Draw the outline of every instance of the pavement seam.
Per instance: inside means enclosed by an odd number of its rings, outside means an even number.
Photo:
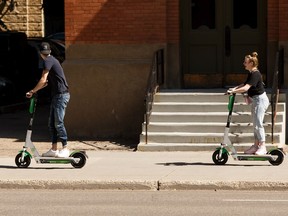
[[[167,177],[171,174],[177,170],[175,169],[173,170],[169,173],[163,176],[158,180],[157,181],[157,191],[160,191],[161,185],[161,183],[162,179]]]

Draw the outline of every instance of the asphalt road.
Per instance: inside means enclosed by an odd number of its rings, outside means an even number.
[[[213,215],[230,216],[244,215],[255,216],[287,215],[288,207],[288,193],[284,192],[262,191],[217,191],[213,190],[207,191],[194,190],[190,191],[110,191],[88,190],[0,190],[0,215],[7,216],[27,215],[31,216],[42,215],[67,215],[104,216],[108,215],[119,216],[150,216],[154,215],[161,216],[174,215],[172,216],[194,215],[209,216]]]

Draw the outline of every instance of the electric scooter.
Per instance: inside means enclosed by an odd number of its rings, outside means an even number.
[[[283,162],[284,158],[284,153],[280,148],[276,148],[268,151],[265,155],[260,155],[250,154],[238,153],[228,137],[230,126],[231,119],[236,95],[235,93],[231,94],[230,95],[228,91],[229,96],[229,100],[228,107],[229,112],[225,129],[224,134],[223,143],[222,141],[221,146],[216,149],[212,156],[213,162],[217,165],[225,165],[228,160],[229,151],[225,148],[227,147],[232,152],[231,155],[232,156],[234,160],[245,161],[269,161],[270,163],[271,164],[275,166],[279,165]]]
[[[82,168],[86,163],[86,158],[89,158],[88,157],[85,151],[73,151],[70,155],[70,156],[65,158],[53,157],[41,157],[36,148],[31,140],[32,130],[33,121],[35,113],[37,100],[37,95],[35,94],[31,97],[30,102],[29,110],[30,116],[30,120],[28,128],[26,135],[25,146],[24,144],[22,151],[21,149],[15,158],[15,162],[18,168],[28,168],[31,162],[31,158],[34,157],[36,163],[45,164],[43,163],[56,164],[66,164],[71,163],[71,165],[75,168]],[[32,153],[32,154],[27,151],[29,147]]]

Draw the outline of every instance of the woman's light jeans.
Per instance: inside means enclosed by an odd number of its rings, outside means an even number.
[[[52,99],[50,107],[50,113],[48,125],[51,136],[52,145],[53,144],[57,143],[58,139],[62,142],[63,147],[67,145],[67,133],[64,125],[64,121],[65,111],[68,103],[70,99],[70,95],[69,93],[65,93],[63,94],[58,94],[52,97]]]
[[[251,111],[253,119],[254,134],[255,140],[257,140],[260,142],[264,142],[266,141],[265,136],[265,130],[263,124],[263,122],[266,110],[268,109],[269,104],[269,100],[265,92],[264,93],[260,95],[256,95],[252,97],[253,102],[252,103],[252,109]]]

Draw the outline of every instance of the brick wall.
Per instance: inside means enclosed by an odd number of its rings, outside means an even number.
[[[14,2],[17,2],[15,9],[12,11],[8,11],[7,10],[7,8],[10,3],[10,1],[7,2],[5,6],[0,3],[1,7],[0,6],[0,11],[2,15],[6,12],[6,11],[8,12],[3,16],[2,20],[6,25],[8,29],[8,30],[25,32],[26,33],[28,37],[42,37],[44,33],[43,30],[43,19],[41,7],[42,5],[42,0],[18,0]]]
[[[179,42],[179,0],[123,0],[119,1],[115,0],[83,0],[80,5],[77,0],[65,0],[65,7],[66,15],[65,19],[67,36],[67,43],[89,43],[93,42],[102,43],[112,43],[117,44],[126,43],[130,44],[135,43],[159,43],[164,42],[172,43]],[[268,0],[268,41],[288,41],[288,0]]]
[[[279,41],[288,41],[288,1],[286,0],[279,0],[279,27],[280,25],[279,34]]]
[[[179,32],[180,34],[179,17],[179,1],[175,0],[173,1],[167,1],[167,15],[166,13],[167,21],[167,39],[168,43],[178,43],[180,39],[179,36],[180,38]]]
[[[288,1],[286,0],[268,0],[268,41],[287,41],[288,39]]]
[[[267,28],[268,36],[268,41],[278,41],[279,25],[279,12],[278,7],[279,5],[277,0],[268,0],[268,30]]]
[[[172,41],[178,41],[178,1],[171,1],[167,4],[167,0],[96,0],[82,0],[80,5],[78,1],[72,0],[65,0],[65,15],[66,31],[67,33],[66,38],[67,44],[76,42],[79,43],[100,43],[123,44],[147,43],[151,44],[156,43],[167,43],[167,37]],[[171,11],[172,16],[166,17],[167,9]]]

